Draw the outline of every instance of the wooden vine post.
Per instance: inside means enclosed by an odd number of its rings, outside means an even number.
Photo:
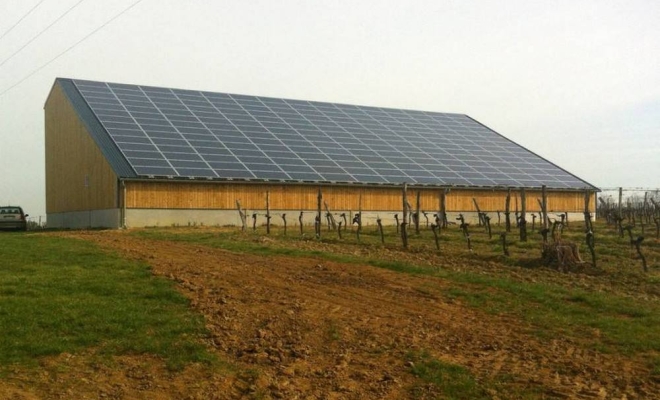
[[[586,232],[593,231],[593,228],[591,219],[591,215],[589,206],[590,200],[590,192],[586,189],[584,196],[584,210],[585,230]]]
[[[476,198],[472,198],[473,202],[478,214],[478,226],[483,226],[484,222],[483,220],[483,216],[477,201]]]
[[[518,229],[520,225],[520,220],[518,204],[518,197],[516,194],[515,199],[515,209],[514,213],[515,219],[515,225]]]
[[[586,244],[590,252],[593,267],[596,268],[595,238],[594,235],[593,228],[589,206],[590,200],[590,193],[586,189],[584,197],[585,204],[584,209],[585,228],[586,234],[586,239],[585,237]]]
[[[653,218],[653,220],[656,226],[656,239],[660,239],[660,204],[656,202],[653,198],[649,198],[654,207]]]
[[[320,239],[321,222],[317,214],[314,217],[314,225],[315,237],[318,239]]]
[[[414,214],[412,206],[408,201],[406,198],[407,215],[407,219],[408,225],[414,224],[413,218],[414,216]]]
[[[509,252],[506,239],[506,232],[502,233],[501,232],[500,237],[501,239],[503,252],[505,256],[509,256],[510,255]]]
[[[586,234],[586,243],[591,255],[593,268],[596,268],[596,256],[594,242],[594,235],[593,233],[590,229]]]
[[[435,243],[437,251],[438,250],[440,250],[439,241],[438,231],[439,229],[439,225],[434,223],[435,224],[431,224],[431,229],[434,235]]]
[[[547,209],[547,198],[546,185],[542,185],[542,202],[543,228],[546,229],[548,228],[549,224]]]
[[[408,248],[407,227],[408,206],[407,195],[407,183],[404,182],[402,192],[402,216],[401,231],[401,235],[403,246],[406,250]]]
[[[242,226],[242,231],[245,231],[246,229],[246,223],[247,225],[246,219],[247,217],[245,212],[243,211],[239,200],[236,200],[236,204],[241,222]]]
[[[399,224],[399,219],[398,214],[394,214],[394,218],[396,223],[396,233],[399,234],[400,225]]]
[[[343,221],[339,221],[338,225],[338,229],[337,230],[339,239],[342,239],[342,225]]]
[[[270,234],[270,222],[271,218],[270,211],[270,192],[268,191],[266,191],[266,217],[267,221],[266,224],[267,230],[267,234]]]
[[[466,233],[464,229],[463,229],[466,224],[465,223],[465,219],[462,213],[459,213],[459,216],[455,219],[461,222],[459,226],[462,231],[464,235],[464,238]]]
[[[303,212],[301,209],[299,216],[299,223],[301,237],[304,233],[303,232]]]
[[[322,204],[322,192],[320,186],[318,190],[317,201],[317,211],[315,229],[316,227],[316,235],[317,239],[321,239],[321,234],[322,208],[321,210]]]
[[[621,239],[622,238],[624,237],[624,232],[622,222],[624,219],[622,211],[622,203],[623,191],[622,187],[619,188],[618,199],[618,213],[617,217],[618,225],[617,225]]]
[[[648,192],[645,192],[644,201],[641,207],[640,212],[640,223],[641,227],[642,235],[645,235],[645,224],[648,220],[648,214],[647,210],[648,202]]]
[[[257,214],[255,211],[252,215],[253,223],[253,231],[256,231],[256,224],[257,218]]]
[[[381,217],[377,217],[377,220],[376,220],[378,227],[381,239],[381,243],[384,244],[385,244],[384,238],[384,234],[383,229],[382,222],[380,218]]]
[[[460,227],[463,231],[465,239],[466,238],[468,249],[471,253],[473,249],[471,245],[471,237],[469,231],[469,224],[465,223],[463,219],[461,224]]]
[[[624,236],[623,231],[623,221],[626,219],[623,215],[623,189],[621,186],[619,189],[619,202],[617,214],[617,221],[618,225],[617,226],[619,229],[619,236],[622,237]]]
[[[520,194],[521,198],[521,213],[519,225],[520,233],[520,239],[523,243],[527,241],[526,214],[527,213],[526,206],[526,192],[524,187],[523,187]]]
[[[360,217],[361,217],[359,212],[357,212],[353,217],[352,221],[352,225],[358,225],[358,227],[356,231],[356,238],[359,242],[360,238],[360,227],[359,229]]]
[[[358,225],[356,233],[357,238],[358,242],[360,240],[360,236],[362,229],[362,193],[360,193],[358,199],[358,212],[355,217],[357,220],[357,225]]]
[[[283,220],[284,233],[285,237],[287,233],[287,228],[286,213],[283,213],[281,216]]]
[[[484,219],[486,226],[486,227],[489,237],[489,239],[492,239],[492,234],[491,225],[490,220],[491,222],[491,217],[486,214],[484,215]]]
[[[509,187],[507,190],[507,195],[505,201],[505,229],[507,233],[511,231],[510,210],[511,194],[511,190]]]
[[[441,226],[444,230],[445,229],[447,228],[448,218],[447,220],[446,198],[447,194],[449,190],[450,189],[442,189],[440,195],[440,216],[442,224]]]
[[[422,193],[418,190],[416,194],[416,210],[414,215],[415,229],[416,234],[419,235],[420,233],[419,227],[420,223],[420,211],[421,201],[420,197]]]

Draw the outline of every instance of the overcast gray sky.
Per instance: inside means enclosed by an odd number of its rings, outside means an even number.
[[[21,204],[32,216],[45,215],[43,104],[55,78],[63,77],[181,88],[467,114],[514,141],[599,187],[660,187],[660,0],[634,1],[543,1],[521,0],[499,1],[308,1],[142,0],[108,24],[104,25],[137,0],[0,0],[0,71],[0,204]],[[46,65],[71,46],[71,50]]]

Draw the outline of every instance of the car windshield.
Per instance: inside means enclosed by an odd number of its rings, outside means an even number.
[[[21,214],[21,212],[20,208],[12,207],[0,207],[0,214]]]

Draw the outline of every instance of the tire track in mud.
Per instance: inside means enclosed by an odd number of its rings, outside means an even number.
[[[93,241],[128,257],[147,262],[156,274],[175,280],[196,309],[205,316],[214,345],[223,357],[245,368],[256,367],[261,372],[252,377],[243,377],[235,382],[235,397],[258,392],[281,398],[297,398],[395,399],[408,397],[415,380],[406,361],[408,353],[426,350],[436,358],[465,366],[488,388],[491,397],[516,398],[508,391],[515,389],[539,391],[539,398],[651,398],[660,392],[660,386],[649,378],[648,368],[638,361],[584,349],[569,340],[557,338],[545,342],[529,333],[530,327],[510,316],[493,316],[464,306],[442,296],[449,283],[438,278],[413,276],[363,265],[350,265],[314,259],[242,254],[188,244],[143,239],[120,232],[71,232],[64,235]],[[506,379],[506,384],[488,386],[488,381]],[[426,393],[430,399],[437,395],[431,386]]]

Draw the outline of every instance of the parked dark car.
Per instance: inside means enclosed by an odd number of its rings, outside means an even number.
[[[16,230],[20,230],[24,231],[27,230],[27,220],[28,214],[24,213],[21,207],[15,206],[0,206],[0,229],[3,230],[7,229]]]

